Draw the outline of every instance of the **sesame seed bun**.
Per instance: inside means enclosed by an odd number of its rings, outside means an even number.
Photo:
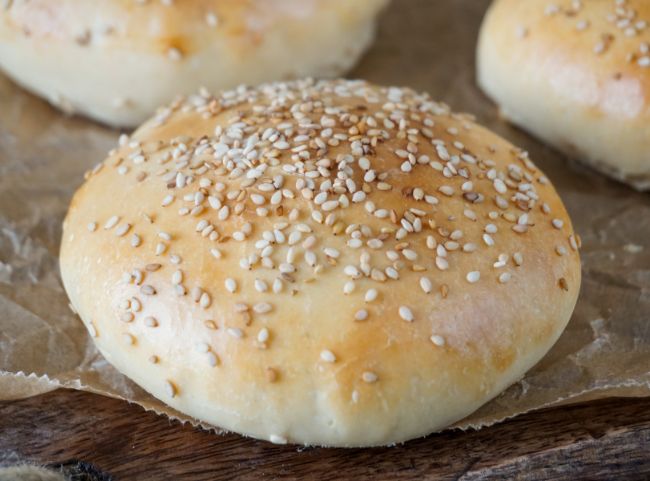
[[[60,258],[63,280],[71,301],[107,360],[155,396],[184,413],[222,428],[270,441],[333,446],[387,445],[430,433],[465,417],[518,379],[544,355],[560,335],[573,311],[580,285],[579,243],[561,200],[546,177],[521,150],[444,105],[407,89],[377,87],[361,81],[303,81],[237,89],[214,97],[202,94],[179,100],[128,137],[93,171],[73,198],[65,223]]]
[[[478,45],[478,81],[483,90],[498,103],[505,118],[527,130],[574,158],[581,160],[612,177],[640,189],[650,189],[650,3],[646,0],[597,0],[581,1],[559,0],[495,0],[485,18]]]
[[[194,1],[152,0],[112,0],[99,2],[83,0],[13,0],[0,5],[0,67],[20,84],[68,112],[78,112],[112,126],[135,127],[150,117],[158,106],[169,103],[177,94],[191,94],[203,86],[214,91],[232,88],[243,83],[250,84],[307,76],[339,76],[353,66],[373,39],[375,18],[388,0],[201,0]]]

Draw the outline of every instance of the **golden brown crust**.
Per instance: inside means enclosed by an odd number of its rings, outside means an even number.
[[[361,82],[302,82],[229,92],[218,98],[202,95],[179,101],[142,127],[91,174],[73,199],[65,224],[61,254],[62,275],[69,297],[108,360],[147,390],[179,410],[220,427],[278,442],[347,446],[388,444],[427,434],[465,416],[508,386],[541,358],[561,333],[574,307],[580,283],[579,256],[570,220],[555,190],[524,153],[468,118],[409,90],[380,88]]]
[[[479,84],[500,104],[506,117],[560,148],[570,155],[579,157],[613,176],[642,188],[650,184],[650,62],[650,4],[642,0],[595,0],[587,2],[536,0],[523,2],[515,0],[497,0],[492,5],[482,27],[478,53]]]

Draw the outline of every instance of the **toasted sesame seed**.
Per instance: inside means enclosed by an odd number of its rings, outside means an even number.
[[[271,367],[267,367],[265,371],[267,381],[271,383],[273,383],[277,381],[279,377],[277,370]]]

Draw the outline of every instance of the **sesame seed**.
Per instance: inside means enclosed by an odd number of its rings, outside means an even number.
[[[343,291],[344,294],[347,295],[351,294],[355,289],[356,285],[354,282],[355,281],[349,281],[344,284]]]
[[[375,288],[370,288],[366,293],[364,297],[365,302],[369,303],[375,301],[378,297],[378,292]]]
[[[260,279],[255,279],[254,284],[255,288],[258,292],[263,293],[268,291],[268,286],[266,282]]]
[[[413,314],[410,308],[406,306],[400,306],[398,310],[399,315],[401,319],[407,322],[413,322],[414,318]]]
[[[445,339],[439,335],[432,335],[430,339],[433,344],[439,347],[441,347],[445,345]]]
[[[130,345],[134,345],[135,343],[135,337],[132,335],[128,333],[124,333],[122,336],[124,343]]]
[[[449,268],[449,264],[447,260],[443,257],[437,256],[435,260],[436,265],[438,269],[443,270],[443,271],[448,269]]]
[[[167,249],[167,245],[165,243],[161,242],[157,244],[155,250],[155,255],[159,256],[163,254],[164,254]]]
[[[95,338],[98,337],[98,332],[95,325],[94,325],[93,321],[89,321],[87,325],[87,328],[91,337]]]
[[[511,274],[507,272],[504,272],[500,274],[498,278],[499,283],[504,284],[508,282],[511,278]]]
[[[260,330],[257,335],[257,341],[261,343],[266,343],[268,340],[270,335],[269,334],[269,330],[265,327],[261,329]]]
[[[211,367],[215,367],[217,366],[219,362],[219,358],[218,357],[215,353],[210,351],[211,352],[207,352],[206,357],[209,366]]]
[[[554,227],[559,230],[560,228],[561,230],[564,225],[564,222],[560,219],[553,219],[552,222],[553,227]]]
[[[120,218],[117,216],[113,216],[108,219],[109,220],[105,223],[104,228],[105,230],[109,230],[113,228],[119,222]]]
[[[479,281],[480,279],[480,272],[478,271],[472,271],[467,274],[466,278],[469,283],[475,283]]]
[[[199,302],[200,307],[204,308],[208,308],[209,307],[211,303],[211,299],[210,295],[206,292],[203,292],[200,297]]]
[[[362,373],[362,380],[367,383],[373,383],[377,382],[378,378],[377,374],[373,372],[369,371],[366,371]]]
[[[282,445],[287,444],[288,440],[284,437],[279,435],[274,434],[270,434],[269,441],[274,444],[278,444]]]
[[[426,277],[421,277],[420,280],[420,286],[423,291],[428,294],[432,292],[432,283],[430,279]]]
[[[498,178],[494,179],[493,184],[495,189],[498,193],[503,194],[507,193],[507,187],[504,182],[501,179]]]
[[[132,297],[130,301],[130,306],[133,312],[138,312],[141,310],[142,306],[140,301],[136,297]]]
[[[226,330],[229,335],[237,339],[241,339],[245,336],[242,330],[238,328],[229,327]]]
[[[129,323],[133,321],[134,320],[134,316],[133,313],[129,312],[125,312],[120,315],[120,319],[122,322]]]
[[[228,277],[225,281],[225,289],[231,293],[235,293],[237,289],[237,282],[233,279]]]
[[[95,222],[91,222],[87,224],[87,230],[90,232],[95,232],[97,229],[97,223]]]
[[[345,265],[344,271],[345,275],[355,278],[359,277],[362,275],[359,271],[355,266],[351,265],[347,265],[346,267]]]
[[[170,381],[168,379],[165,383],[165,389],[166,393],[169,397],[173,398],[177,396],[177,390],[176,386]]]
[[[155,295],[156,293],[156,291],[154,287],[150,285],[143,285],[142,287],[141,285],[140,291],[142,294],[150,296],[151,295]]]
[[[329,350],[322,350],[320,354],[320,359],[325,362],[329,363],[333,363],[337,360],[335,355]]]
[[[355,321],[363,321],[367,320],[368,316],[369,315],[367,310],[363,309],[356,311],[354,318],[355,318]]]
[[[270,312],[272,309],[272,305],[266,302],[262,302],[255,304],[253,307],[254,312],[258,313],[259,314],[264,314]]]
[[[134,233],[131,237],[130,244],[131,246],[135,248],[140,246],[142,241],[141,242],[141,237],[137,234]]]

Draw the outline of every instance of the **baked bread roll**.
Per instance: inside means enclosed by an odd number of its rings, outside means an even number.
[[[83,0],[11,0],[0,3],[0,67],[20,84],[68,112],[78,112],[112,126],[135,127],[152,115],[157,107],[168,103],[178,94],[190,94],[203,87],[213,90],[229,89],[243,83],[250,84],[307,76],[338,76],[353,66],[372,40],[376,15],[389,0],[202,0],[190,1],[156,0],[111,0],[98,2]]]
[[[650,3],[646,0],[594,0],[582,1],[560,0],[495,0],[485,18],[478,46],[478,82],[485,92],[496,101],[506,118],[572,157],[583,161],[612,177],[640,189],[650,189],[650,24]]]
[[[547,352],[563,330],[574,308],[580,284],[579,242],[561,200],[546,177],[521,150],[444,105],[407,89],[377,87],[361,81],[302,81],[231,90],[213,98],[205,92],[176,102],[141,127],[92,172],[73,198],[64,226],[60,260],[64,286],[105,359],[156,397],[180,411],[215,426],[272,442],[335,446],[388,445],[436,431],[468,415],[517,380]]]

